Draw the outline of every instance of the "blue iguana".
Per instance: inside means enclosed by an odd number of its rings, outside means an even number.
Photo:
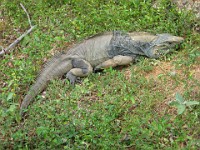
[[[142,55],[151,58],[157,58],[167,53],[178,44],[180,44],[184,38],[175,36],[168,34],[162,34],[154,35],[149,33],[143,32],[138,32],[126,33],[119,31],[114,31],[96,35],[86,40],[85,40],[71,48],[66,52],[59,54],[55,56],[47,62],[36,81],[30,89],[23,101],[20,108],[21,115],[28,106],[33,99],[41,92],[45,89],[49,81],[57,77],[61,77],[61,76],[65,75],[73,86],[79,77],[85,77],[94,71],[110,67],[115,67],[121,65],[127,65],[134,61],[137,56]]]

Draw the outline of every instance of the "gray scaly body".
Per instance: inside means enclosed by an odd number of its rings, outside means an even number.
[[[110,32],[94,36],[76,45],[70,49],[66,53],[62,53],[55,56],[47,63],[38,78],[29,91],[25,97],[21,105],[20,109],[21,115],[35,97],[38,94],[43,91],[46,87],[49,81],[57,77],[60,77],[66,74],[66,76],[70,81],[71,84],[74,85],[78,77],[84,77],[88,75],[94,71],[110,67],[115,67],[121,65],[127,65],[134,61],[135,57],[139,55],[146,56],[150,58],[157,58],[162,55],[167,53],[178,44],[179,44],[183,41],[182,37],[173,36],[169,34],[162,34],[154,35],[144,32],[140,32],[124,33],[119,31],[115,31],[112,33]]]

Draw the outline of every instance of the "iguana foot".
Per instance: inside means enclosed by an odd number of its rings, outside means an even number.
[[[77,83],[81,83],[81,78],[74,75],[70,72],[66,74],[66,78],[69,79],[71,85],[74,86],[76,82]]]
[[[72,64],[73,68],[66,74],[66,77],[70,80],[70,84],[73,85],[75,85],[75,83],[80,83],[81,81],[80,77],[84,77],[90,75],[88,74],[92,73],[92,69],[93,69],[91,65],[89,64],[90,63],[82,59],[74,59],[72,60]]]

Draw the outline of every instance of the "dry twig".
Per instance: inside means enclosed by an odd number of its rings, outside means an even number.
[[[10,52],[12,48],[16,46],[25,36],[31,32],[32,32],[32,30],[37,26],[32,26],[32,25],[29,14],[28,13],[24,6],[20,3],[20,5],[23,9],[25,12],[27,16],[30,27],[30,29],[29,29],[23,34],[19,37],[12,43],[6,48],[5,49],[1,46],[0,46],[2,50],[0,52],[0,56],[4,56],[3,55]]]

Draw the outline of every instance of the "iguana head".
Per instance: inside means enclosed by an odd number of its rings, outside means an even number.
[[[164,55],[170,52],[171,51],[184,40],[182,37],[175,36],[168,34],[158,34],[156,39],[153,40],[151,44],[151,51],[150,49],[151,54],[150,55],[155,58],[160,57],[158,56]]]

